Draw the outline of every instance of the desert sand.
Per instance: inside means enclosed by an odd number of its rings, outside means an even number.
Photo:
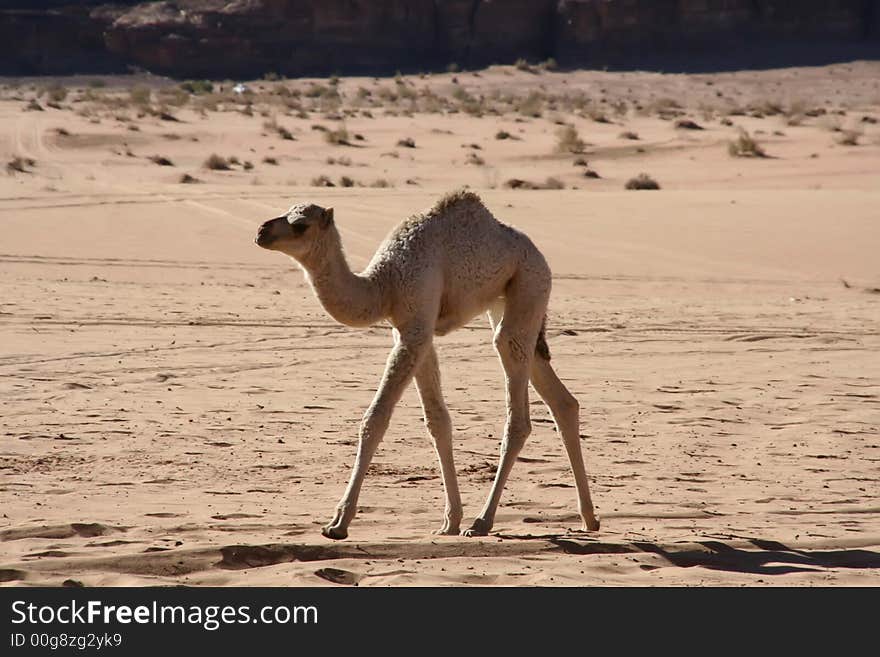
[[[251,81],[247,93],[181,94],[175,82],[157,78],[0,80],[0,153],[9,164],[0,181],[0,576],[7,585],[594,585],[880,585],[880,63],[856,62],[820,68],[698,75],[517,70],[513,67],[392,79]],[[533,395],[533,431],[507,486],[492,535],[486,538],[433,537],[442,517],[442,484],[414,389],[406,391],[369,474],[348,540],[333,543],[319,535],[347,481],[355,451],[357,426],[380,377],[391,339],[387,325],[360,330],[338,326],[319,306],[292,261],[252,244],[257,226],[298,201],[333,206],[352,268],[362,268],[393,225],[460,185],[473,187],[499,219],[526,231],[546,255],[555,275],[547,332],[555,368],[581,403],[581,432],[601,531],[580,533],[572,475],[546,407]],[[467,526],[485,498],[495,469],[504,414],[502,375],[484,316],[438,342]],[[745,129],[769,157],[734,157],[727,151]],[[625,182],[643,171],[660,183],[660,191],[625,191]],[[236,159],[229,170],[208,170],[203,164],[210,154]],[[544,185],[561,189],[509,189],[512,178]],[[563,124],[574,126],[577,139],[559,140]],[[685,118],[702,130],[674,127]]]

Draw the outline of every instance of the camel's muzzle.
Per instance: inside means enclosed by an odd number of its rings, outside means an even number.
[[[257,245],[261,247],[268,247],[275,239],[270,226],[270,222],[263,223],[258,230],[255,240],[254,240]]]

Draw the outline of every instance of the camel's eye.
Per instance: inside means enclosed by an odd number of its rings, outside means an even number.
[[[295,223],[291,225],[292,231],[295,236],[299,236],[303,234],[307,229],[309,225],[302,223]]]

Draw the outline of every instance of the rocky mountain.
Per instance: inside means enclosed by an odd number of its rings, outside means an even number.
[[[790,51],[807,58],[829,48],[880,50],[880,0],[170,0],[155,2],[124,0],[109,3],[96,0],[0,0],[0,74],[33,74],[124,71],[130,65],[179,77],[246,77],[271,72],[290,75],[366,72],[443,68],[452,63],[465,67],[514,62],[518,57],[538,62],[553,57],[562,65],[603,65],[621,63],[649,68],[666,57],[685,65],[697,53],[721,64],[746,57],[745,66]]]

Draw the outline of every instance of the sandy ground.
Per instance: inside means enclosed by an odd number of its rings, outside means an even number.
[[[336,129],[331,109],[304,117],[254,101],[252,117],[227,104],[201,113],[188,106],[173,109],[177,122],[93,98],[139,83],[167,89],[167,80],[113,80],[107,88],[79,81],[57,108],[24,111],[45,81],[9,81],[0,87],[0,155],[26,160],[0,180],[0,580],[12,585],[57,585],[70,579],[88,585],[880,585],[880,222],[880,64],[856,63],[828,68],[694,76],[593,73],[532,73],[502,69],[456,75],[467,94],[581,92],[622,107],[598,122],[583,113],[545,106],[539,119],[515,112],[434,114],[376,107],[346,115],[351,146],[330,145],[315,124]],[[330,542],[319,535],[347,481],[361,415],[370,400],[390,345],[389,328],[348,329],[326,317],[291,261],[253,246],[255,227],[296,201],[334,205],[352,267],[361,268],[393,225],[462,183],[473,186],[499,218],[526,231],[547,255],[555,275],[548,334],[557,370],[581,402],[583,443],[602,529],[594,535],[579,533],[572,477],[546,409],[534,400],[534,430],[507,487],[492,536],[482,539],[431,536],[442,515],[442,486],[414,391],[407,391],[371,469],[348,541]],[[502,376],[483,317],[438,342],[445,389],[455,426],[456,461],[468,520],[480,508],[494,471],[504,412]],[[771,158],[737,158],[726,152],[740,125],[759,140]],[[587,143],[583,154],[555,152],[559,120],[571,122]],[[251,170],[207,171],[201,164],[211,152],[253,162]],[[321,174],[367,184],[382,178],[390,187],[314,188],[308,183]],[[393,79],[342,80],[343,97],[395,86]],[[553,176],[567,189],[530,191],[504,189],[511,177],[539,182]],[[623,191],[624,181],[644,170],[662,184],[661,192]],[[457,84],[444,75],[402,82],[448,94]],[[705,130],[675,130],[669,100]],[[785,105],[784,114],[754,110],[767,101]],[[602,178],[583,178],[580,155]],[[270,122],[286,125],[294,139],[281,139]],[[829,113],[794,118],[795,106]],[[839,144],[847,129],[856,132],[856,146]],[[166,156],[175,166],[154,165],[152,155]],[[395,146],[404,137],[415,139],[415,149]],[[182,172],[202,183],[179,184]],[[517,139],[495,139],[501,129]]]

